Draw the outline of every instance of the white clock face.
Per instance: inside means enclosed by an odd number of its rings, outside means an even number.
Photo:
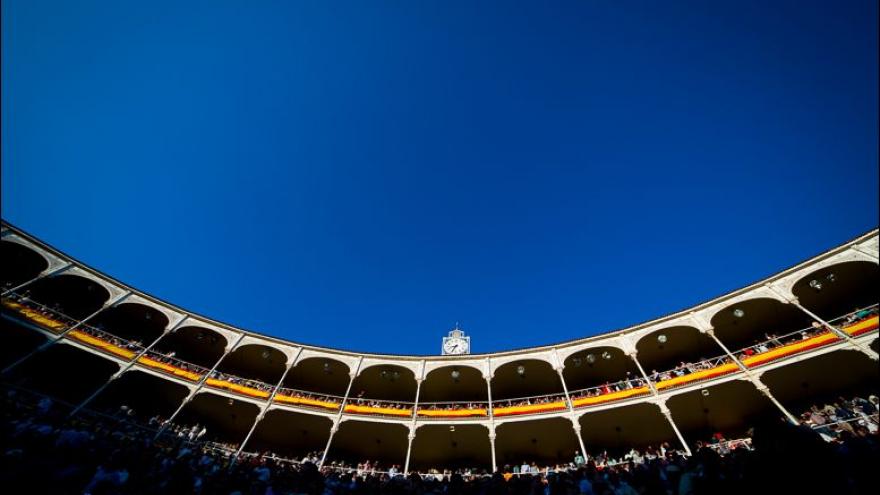
[[[468,352],[468,344],[466,340],[462,338],[456,338],[447,338],[444,343],[443,349],[446,354],[463,354]]]

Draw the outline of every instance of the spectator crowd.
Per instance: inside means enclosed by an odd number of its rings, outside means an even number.
[[[299,459],[283,459],[267,453],[234,455],[235,446],[203,441],[207,432],[204,426],[165,425],[165,434],[156,438],[156,428],[164,422],[156,416],[142,426],[133,421],[134,411],[122,406],[115,415],[101,415],[88,411],[71,418],[67,410],[45,397],[41,398],[8,388],[3,399],[0,476],[3,487],[17,487],[19,493],[88,494],[320,494],[461,494],[618,495],[655,494],[674,495],[744,493],[867,493],[877,482],[872,475],[880,450],[877,432],[877,397],[842,399],[806,410],[800,427],[778,420],[755,425],[753,438],[731,441],[716,433],[710,441],[695,444],[694,455],[688,456],[666,444],[642,450],[633,449],[614,459],[605,451],[592,456],[577,454],[570,462],[541,468],[534,462],[505,466],[495,474],[477,469],[435,470],[404,475],[399,464],[384,468],[375,460],[352,465],[332,461],[319,468],[322,452],[312,452]]]

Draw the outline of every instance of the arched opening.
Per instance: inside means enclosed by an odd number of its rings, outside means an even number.
[[[418,428],[412,444],[410,471],[424,472],[435,468],[441,471],[444,469],[473,468],[491,472],[491,445],[489,441],[487,428],[481,425],[423,425]]]
[[[281,378],[286,368],[287,356],[276,348],[260,344],[247,344],[237,348],[223,359],[217,369],[220,373],[234,377],[261,382],[270,389],[276,385]]]
[[[0,282],[4,291],[11,289],[35,278],[49,266],[48,261],[39,253],[27,247],[15,242],[3,241],[0,244],[0,256],[2,256],[4,268],[0,274]]]
[[[190,391],[184,386],[138,370],[129,370],[102,390],[87,407],[93,410],[109,414],[117,414],[125,407],[132,419],[144,424],[148,423],[149,419],[157,415],[162,418],[169,418],[183,401]]]
[[[469,366],[450,365],[434,369],[427,374],[421,386],[419,403],[427,405],[434,403],[438,406],[445,402],[472,403],[472,402],[483,403],[487,401],[488,394],[486,381],[483,377],[481,371]]]
[[[324,395],[340,397],[344,396],[350,380],[350,368],[344,363],[334,359],[323,357],[311,357],[299,361],[296,366],[291,369],[284,381],[283,387],[296,391],[306,392],[312,394]]]
[[[826,321],[833,320],[854,311],[877,304],[880,299],[880,270],[877,263],[862,261],[853,261],[828,266],[813,272],[797,281],[792,289],[800,304]]]
[[[722,440],[737,440],[747,438],[749,428],[768,419],[782,417],[781,413],[768,398],[761,394],[751,382],[743,380],[735,380],[688,392],[668,398],[667,404],[677,425],[695,452],[699,444],[706,444]]]
[[[224,336],[212,330],[197,326],[182,326],[165,336],[154,346],[152,354],[175,358],[188,363],[195,364],[203,368],[210,369],[219,359],[222,355],[228,342]]]
[[[65,343],[58,343],[41,352],[35,354],[11,370],[5,378],[12,384],[32,390],[69,403],[69,407],[76,405],[90,395],[109,379],[109,377],[120,368],[115,362],[100,356]]]
[[[97,282],[81,276],[63,274],[38,280],[23,290],[23,294],[33,301],[76,320],[81,320],[99,310],[110,298],[109,292]]]
[[[374,399],[410,403],[415,400],[416,384],[414,373],[407,368],[394,365],[375,365],[362,370],[360,375],[356,377],[352,385],[351,400],[356,403],[358,399]]]
[[[620,349],[613,347],[598,347],[579,351],[565,359],[563,374],[570,395],[576,396],[582,392],[597,387],[612,387],[622,389],[644,385],[644,380],[633,360]]]
[[[168,318],[161,312],[149,306],[137,303],[123,303],[106,309],[94,317],[87,325],[120,338],[144,346],[148,345],[161,336],[168,322]]]
[[[767,385],[773,395],[795,416],[799,416],[808,411],[813,406],[820,406],[851,399],[857,396],[865,398],[872,394],[879,395],[877,363],[861,352],[853,350],[838,350],[766,371],[761,377],[761,381]]]
[[[491,382],[493,401],[507,400],[519,398],[532,397],[555,396],[563,393],[562,383],[558,374],[548,362],[535,359],[525,359],[507,363],[497,368]]]
[[[258,453],[269,453],[286,458],[299,459],[313,453],[318,459],[326,444],[333,422],[327,417],[275,409],[269,410],[257,426],[252,436],[245,446],[244,451]]]
[[[790,333],[811,327],[812,320],[802,311],[791,304],[785,304],[775,299],[765,298],[756,298],[742,301],[732,304],[717,312],[713,317],[711,321],[716,336],[735,354],[739,355],[738,351],[756,344],[776,338],[783,338]]]
[[[566,418],[549,418],[545,419],[504,423],[496,426],[496,459],[499,469],[507,471],[514,466],[535,463],[539,466],[571,462],[579,448],[579,443],[571,422]]]
[[[726,355],[723,349],[709,336],[692,327],[684,326],[679,326],[654,331],[642,337],[636,345],[637,357],[648,375],[655,379],[665,372],[679,369],[690,363],[698,363],[717,358],[724,358]]]
[[[0,329],[5,337],[2,346],[0,346],[0,369],[2,369],[28,354],[47,341],[47,337],[42,333],[34,331],[6,318],[0,318]]]
[[[201,440],[227,444],[228,448],[235,450],[244,439],[254,422],[259,411],[258,407],[252,403],[225,397],[208,392],[200,392],[194,396],[192,400],[186,404],[175,419],[174,426],[190,428],[197,426],[206,428],[206,432]],[[171,428],[168,434],[173,434],[175,429]]]
[[[580,418],[581,434],[586,448],[590,456],[596,456],[606,452],[609,457],[619,458],[634,447],[643,451],[657,449],[664,443],[674,449],[681,448],[674,431],[656,404],[640,403],[585,414]]]
[[[408,444],[408,428],[400,424],[348,420],[341,423],[337,432],[334,436],[327,454],[327,464],[344,463],[352,466],[368,460],[375,464],[378,460],[379,466],[378,470],[386,471],[392,466],[397,466],[401,470],[405,461]]]

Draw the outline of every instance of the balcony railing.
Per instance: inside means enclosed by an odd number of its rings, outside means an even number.
[[[344,408],[344,412],[349,414],[382,416],[391,417],[412,417],[413,413],[414,403],[410,402],[383,400],[363,398],[351,398],[350,396]]]
[[[198,382],[209,370],[200,366],[174,357],[171,353],[165,354],[150,349],[144,356],[139,358],[138,364],[193,382]]]
[[[649,376],[658,391],[671,389],[695,383],[709,380],[739,371],[739,366],[727,355],[725,354],[708,359],[703,359],[695,363],[683,363],[678,367],[662,372],[652,372]]]
[[[103,329],[84,324],[54,309],[21,295],[13,293],[3,297],[2,302],[4,308],[54,333],[61,333],[75,325],[80,324],[68,333],[68,337],[108,354],[130,360],[143,351],[143,344],[120,338]],[[781,336],[769,335],[767,340],[734,352],[745,366],[752,368],[840,341],[840,337],[829,329],[817,324],[808,328]],[[739,371],[737,366],[726,354],[650,375],[651,380],[660,391],[708,380]],[[573,408],[581,408],[650,394],[650,388],[640,379],[632,379],[570,392]],[[563,393],[540,396],[498,400],[492,402],[492,415],[499,417],[564,411],[568,406]],[[156,351],[148,351],[138,359],[138,364],[193,382],[199,381],[210,371],[202,367]],[[485,417],[489,415],[488,402],[437,402],[419,404],[417,414],[421,418],[466,418]],[[412,417],[415,405],[410,402],[350,398],[343,411],[351,414],[384,416],[401,418]],[[261,381],[215,372],[205,382],[209,387],[226,390],[248,397],[268,399],[274,387]],[[878,330],[878,305],[876,304],[828,321],[851,336],[859,336]],[[339,397],[283,388],[276,395],[275,402],[338,412],[343,399]]]
[[[140,343],[127,340],[116,336],[102,329],[84,324],[80,325],[68,333],[68,337],[103,352],[128,360],[134,358],[142,348]]]
[[[815,322],[812,326],[780,336],[768,334],[769,338],[759,343],[733,352],[746,367],[753,368],[813,349],[833,344],[838,342],[842,339],[830,329]],[[862,335],[877,329],[878,324],[877,309],[877,304],[855,311],[834,319],[828,322],[848,334],[854,336]]]
[[[3,306],[17,313],[53,333],[60,334],[77,323],[78,321],[62,313],[57,307],[54,309],[30,299],[29,297],[15,293],[11,293],[3,296],[2,301]]]
[[[460,401],[456,402],[419,402],[417,409],[417,416],[422,419],[460,419],[488,417],[488,402],[482,401],[475,401],[463,402]]]
[[[311,392],[289,388],[280,388],[277,392],[274,398],[274,402],[291,405],[313,408],[327,411],[338,412],[343,401],[343,397],[325,394],[319,394]]]
[[[212,371],[205,383],[206,385],[213,388],[226,390],[243,396],[264,399],[268,399],[272,392],[274,386],[258,380],[248,379],[216,371]]]
[[[597,386],[581,389],[571,391],[569,395],[571,399],[573,408],[580,408],[590,406],[647,395],[651,393],[650,389],[643,379],[629,379]]]
[[[494,417],[498,417],[531,414],[540,414],[563,411],[569,408],[564,393],[556,393],[556,394],[497,400],[492,401],[492,412]]]

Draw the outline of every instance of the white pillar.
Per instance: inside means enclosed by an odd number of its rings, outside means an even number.
[[[190,316],[187,315],[174,325],[168,324],[162,334],[139,352],[127,363],[116,372],[101,386],[92,394],[79,404],[69,415],[71,417],[88,404],[104,390],[108,386],[117,379],[134,366],[139,360],[143,356],[148,352],[159,342],[166,336],[181,326]]]
[[[41,352],[55,344],[65,337],[71,332],[87,322],[109,307],[114,306],[132,294],[130,291],[127,291],[108,301],[99,309],[68,328],[60,334],[52,338],[26,355],[4,368],[0,374],[6,374],[14,368],[34,355]]]
[[[796,296],[783,294],[771,285],[767,284],[767,288],[778,295],[784,300],[796,307],[804,313],[827,328],[832,332],[842,339],[850,343],[850,345],[861,351],[873,360],[877,361],[880,356],[869,347],[855,340],[850,335],[829,323],[814,313],[810,311],[800,304]]]
[[[252,426],[242,442],[239,448],[234,455],[233,458],[237,458],[243,450],[247,442],[251,437],[260,421],[264,418],[269,408],[273,402],[277,392],[280,388],[289,372],[295,364],[303,349],[300,347],[297,352],[296,356],[288,362],[287,366],[280,379],[275,386],[269,396],[265,404],[263,405]]]
[[[558,375],[563,388],[566,403],[571,414],[574,410],[573,405],[568,392],[567,386],[564,379],[562,367],[556,369]]]
[[[191,391],[176,410],[160,428],[154,438],[154,440],[159,438],[180,412],[194,397],[221,363],[238,345],[244,337],[245,333],[241,333],[235,343],[225,349],[224,352],[211,369],[203,375],[196,386]]]
[[[493,407],[491,388],[491,376],[485,376],[484,379],[486,380],[487,386],[488,410],[488,415],[490,422],[494,422]]]
[[[354,381],[359,374],[363,360],[363,356],[360,356],[356,368],[350,375],[350,381],[348,385],[337,415],[331,427],[330,434],[321,459],[318,465],[319,470],[321,468],[326,460],[332,439],[338,428],[345,406],[350,395],[350,392]]]
[[[683,447],[687,455],[691,457],[692,453],[688,445],[679,429],[675,423],[672,417],[671,412],[665,403],[666,402],[659,402],[658,404],[660,407],[661,411],[674,431],[676,435]]]
[[[587,453],[581,432],[582,428],[577,419],[573,415],[571,418],[572,425],[577,437],[580,446],[581,452],[584,458],[587,459]]]
[[[408,435],[408,443],[406,457],[403,472],[406,477],[409,473],[409,468],[411,456],[412,444],[415,438],[416,433],[416,429],[411,427],[410,431]]]
[[[492,471],[494,473],[498,471],[497,463],[496,444],[495,446],[496,435],[494,425],[492,425],[489,433],[489,437],[491,449]]]
[[[658,392],[652,380],[650,380],[644,369],[640,363],[637,358],[637,350],[632,350],[626,354],[633,360],[636,365],[640,373],[654,396],[658,396]]]
[[[749,369],[726,347],[720,339],[716,336],[712,327],[708,327],[703,330],[705,334],[709,335],[712,340],[727,354],[740,369],[751,377],[751,373]]]
[[[799,425],[799,420],[782,405],[771,393],[768,386],[759,380],[755,379],[753,382],[757,389],[775,405],[783,414],[790,423],[794,425]]]

